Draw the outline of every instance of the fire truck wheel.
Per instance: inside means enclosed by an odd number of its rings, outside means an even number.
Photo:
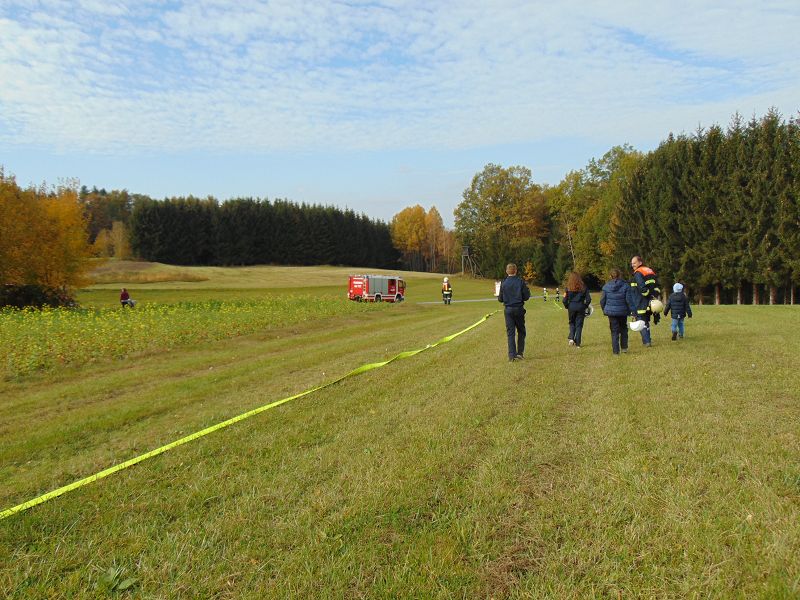
[[[375,296],[375,302],[382,302],[382,298],[379,294]]]
[[[398,294],[395,299],[395,302],[402,302],[404,299],[402,295]]]

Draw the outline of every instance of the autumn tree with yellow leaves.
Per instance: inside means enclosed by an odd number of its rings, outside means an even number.
[[[455,246],[453,235],[445,229],[442,218],[435,206],[426,211],[422,206],[416,205],[404,209],[393,217],[391,224],[391,234],[394,247],[401,253],[403,262],[409,270],[436,272],[452,272],[453,263],[452,256]]]
[[[87,259],[90,255],[84,213],[74,186],[66,185],[48,189],[44,187],[23,189],[16,182],[13,176],[7,176],[0,168],[0,284],[7,286],[30,286],[67,291],[86,283]]]

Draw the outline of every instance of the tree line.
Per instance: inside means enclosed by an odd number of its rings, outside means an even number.
[[[716,125],[689,135],[669,136],[654,151],[644,154],[626,145],[614,147],[598,160],[593,160],[583,169],[571,172],[556,186],[535,184],[527,167],[505,168],[491,163],[475,176],[455,211],[455,231],[459,242],[469,245],[484,274],[500,277],[508,260],[527,266],[526,270],[538,283],[563,283],[566,272],[575,269],[596,285],[605,279],[611,267],[624,267],[633,254],[639,254],[658,272],[665,286],[677,281],[684,282],[699,301],[711,297],[716,302],[794,302],[800,271],[800,124],[796,118],[786,121],[775,110],[746,123],[736,114],[726,130]]]
[[[134,258],[183,265],[216,265],[223,266],[265,264],[309,265],[336,264],[378,268],[397,268],[400,254],[393,244],[390,225],[362,214],[327,206],[298,204],[285,200],[241,198],[220,202],[213,198],[178,197],[159,200],[121,190],[89,189],[70,180],[61,185],[22,188],[0,166],[0,306],[50,305],[71,304],[75,289],[88,283],[89,257],[125,259]]]
[[[654,150],[644,154],[627,145],[616,146],[584,168],[568,173],[558,185],[537,184],[528,167],[489,164],[474,176],[455,211],[455,230],[448,232],[437,209],[416,205],[399,211],[390,224],[338,208],[276,200],[241,198],[220,202],[213,198],[178,197],[159,200],[126,191],[81,188],[69,181],[59,187],[22,188],[0,168],[0,285],[40,285],[63,289],[84,284],[87,256],[133,257],[181,265],[330,264],[451,272],[459,269],[462,245],[469,248],[472,261],[484,276],[501,277],[507,261],[517,262],[529,279],[544,284],[561,284],[569,270],[577,270],[595,286],[605,279],[610,268],[627,265],[631,255],[640,253],[659,274],[665,287],[681,280],[701,302],[705,296],[719,302],[794,302],[800,272],[800,121],[772,112],[745,122],[736,114],[727,128],[715,126],[686,135],[670,135]]]
[[[620,248],[629,251],[636,246],[643,247],[669,280],[688,280],[697,288],[705,290],[718,302],[795,302],[796,284],[800,279],[800,124],[795,118],[785,122],[777,112],[772,111],[763,117],[745,123],[736,115],[726,130],[715,126],[688,136],[669,137],[653,152],[645,156],[625,186],[616,235],[620,241]]]
[[[241,198],[220,202],[214,198],[178,197],[156,200],[144,195],[115,190],[110,192],[82,187],[80,195],[87,217],[88,236],[95,255],[125,259],[134,256],[146,260],[184,265],[208,265],[223,266],[265,264],[313,265],[318,264],[349,264],[368,267],[392,268],[397,265],[398,253],[393,246],[389,226],[381,221],[370,219],[365,215],[328,206],[298,204],[285,200]]]
[[[213,198],[202,199],[188,197],[167,199],[162,201],[140,198],[134,202],[130,218],[130,240],[133,253],[142,259],[184,265],[221,265],[285,264],[296,265],[338,264],[380,268],[394,268],[397,264],[398,254],[392,243],[389,225],[356,212],[327,206],[298,204],[288,201],[244,198],[219,202]]]

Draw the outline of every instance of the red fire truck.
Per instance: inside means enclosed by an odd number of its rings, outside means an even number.
[[[348,298],[355,301],[394,302],[400,302],[404,300],[406,287],[406,283],[401,277],[394,275],[390,276],[378,275],[351,275],[349,278],[349,285]]]

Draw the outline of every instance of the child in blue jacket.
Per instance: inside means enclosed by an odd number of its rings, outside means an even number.
[[[672,310],[672,322],[671,326],[672,336],[672,341],[676,341],[677,337],[684,338],[685,329],[684,324],[684,319],[687,315],[691,319],[692,313],[688,298],[683,291],[684,286],[680,283],[675,283],[673,287],[673,292],[669,297],[664,309],[665,316]]]

